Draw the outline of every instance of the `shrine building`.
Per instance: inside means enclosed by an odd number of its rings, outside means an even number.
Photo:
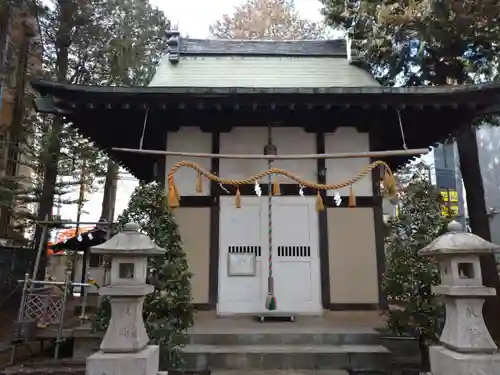
[[[457,86],[393,88],[380,86],[364,68],[356,54],[344,40],[306,41],[202,40],[181,38],[178,32],[168,32],[169,47],[148,87],[113,87],[74,85],[45,81],[32,82],[32,86],[41,95],[35,101],[37,111],[62,116],[141,181],[165,184],[169,169],[181,160],[192,161],[216,175],[227,179],[245,179],[268,168],[267,161],[258,159],[200,158],[111,150],[117,148],[221,154],[262,154],[268,139],[269,126],[278,155],[297,154],[346,153],[426,148],[444,139],[477,116],[490,110],[498,102],[500,84]],[[279,311],[318,315],[325,310],[372,310],[384,308],[385,301],[380,289],[385,262],[383,213],[379,171],[375,170],[352,186],[356,199],[356,207],[348,207],[350,188],[338,189],[342,201],[338,206],[332,190],[323,195],[324,211],[316,211],[317,190],[305,188],[301,197],[299,184],[284,177],[279,177],[281,195],[272,197],[274,286]],[[192,293],[198,308],[215,310],[221,315],[261,312],[267,292],[268,256],[268,187],[265,178],[260,183],[262,197],[256,195],[253,184],[240,186],[241,208],[235,206],[236,187],[203,181],[202,192],[197,191],[197,171],[184,167],[174,174],[181,205],[174,211],[192,274]],[[275,160],[272,165],[309,181],[332,184],[349,180],[373,161],[369,157],[339,159]],[[256,273],[240,276],[229,273],[231,254],[254,254]],[[382,159],[395,171],[408,162],[412,155],[397,155]]]

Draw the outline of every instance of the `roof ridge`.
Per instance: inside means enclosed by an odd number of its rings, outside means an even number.
[[[303,40],[276,40],[258,39],[254,40],[236,39],[216,39],[184,38],[177,36],[169,38],[168,49],[169,61],[174,64],[178,64],[182,55],[189,56],[276,56],[327,57],[346,57],[349,55],[347,51],[347,41],[343,39]]]
[[[268,42],[277,43],[291,43],[300,42],[317,43],[340,42],[345,42],[345,38],[327,39],[291,39],[285,40],[263,39],[229,39],[207,38],[200,38],[182,37],[181,40],[194,41],[215,41],[229,43],[233,42],[258,43],[264,43]]]

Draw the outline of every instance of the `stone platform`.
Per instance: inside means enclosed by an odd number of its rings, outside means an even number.
[[[384,324],[377,312],[327,312],[321,317],[298,316],[296,322],[257,322],[250,316],[242,316],[227,318],[217,318],[214,312],[202,312],[197,317],[196,323],[189,333],[189,344],[184,348],[186,368],[192,370],[211,369],[214,374],[234,374],[231,370],[251,374],[302,374],[322,370],[318,374],[342,375],[347,370],[362,374],[386,374],[390,366],[390,351],[380,344],[380,335],[375,329]]]
[[[290,375],[319,370],[326,370],[317,375],[344,375],[343,371],[354,371],[360,374],[387,374],[391,363],[391,354],[385,345],[377,329],[385,325],[378,312],[353,311],[351,312],[325,312],[322,317],[298,316],[296,322],[258,322],[251,316],[217,317],[215,312],[199,312],[196,317],[195,324],[189,331],[189,341],[184,350],[187,370],[211,370],[213,374],[231,375],[233,370],[244,371],[251,375],[256,371],[263,374],[276,375]],[[89,326],[73,329],[71,336],[75,339],[74,358],[83,359],[98,350],[101,337],[91,335]]]

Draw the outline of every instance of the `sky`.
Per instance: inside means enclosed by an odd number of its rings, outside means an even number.
[[[173,25],[177,25],[179,30],[183,35],[187,33],[192,38],[203,38],[209,36],[208,31],[209,25],[220,19],[223,14],[230,14],[234,8],[244,2],[243,0],[215,0],[211,1],[205,0],[150,0],[152,4],[164,11],[166,15],[171,21]],[[296,7],[304,19],[305,18],[316,21],[323,20],[319,10],[321,5],[319,0],[295,0]]]

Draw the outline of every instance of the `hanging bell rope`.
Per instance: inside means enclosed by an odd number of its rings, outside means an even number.
[[[273,311],[277,309],[277,299],[274,290],[273,261],[273,215],[272,211],[273,207],[272,201],[273,195],[280,195],[278,177],[274,173],[274,184],[273,181],[273,174],[268,174],[268,193],[267,197],[268,209],[268,289],[265,301],[265,308],[269,311]],[[277,156],[277,148],[272,141],[272,127],[270,123],[268,126],[268,142],[264,148],[264,155],[271,156]],[[267,159],[268,165],[268,170],[272,170],[272,166],[274,159]]]
[[[239,190],[239,186],[250,184],[253,185],[258,181],[267,176],[276,176],[281,175],[286,177],[295,182],[302,187],[306,187],[318,191],[316,208],[320,211],[324,210],[324,206],[320,191],[337,190],[348,187],[350,187],[349,202],[351,207],[355,206],[355,199],[353,185],[367,175],[376,168],[383,168],[381,181],[384,188],[384,194],[391,198],[395,197],[397,193],[396,182],[393,173],[388,165],[383,161],[376,161],[370,164],[364,169],[352,178],[343,182],[335,184],[321,184],[305,180],[286,170],[278,168],[271,168],[251,176],[246,179],[229,179],[220,177],[209,172],[194,162],[186,161],[180,161],[171,168],[168,174],[168,203],[171,208],[175,208],[179,206],[180,196],[175,181],[174,175],[181,167],[188,167],[198,172],[197,185],[197,189],[202,187],[199,182],[202,175],[215,183],[233,186],[237,188],[236,195],[236,205],[241,207],[241,200]]]

